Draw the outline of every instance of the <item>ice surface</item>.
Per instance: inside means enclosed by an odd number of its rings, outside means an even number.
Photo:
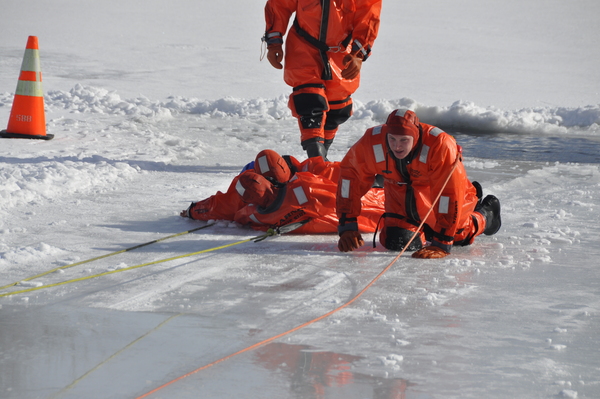
[[[338,253],[335,236],[284,236],[56,287],[54,283],[128,267],[248,239],[257,233],[224,221],[197,232],[27,281],[30,276],[196,227],[200,224],[177,216],[190,203],[226,189],[233,176],[262,149],[269,148],[302,158],[296,123],[287,109],[287,89],[279,72],[259,60],[264,2],[160,2],[3,0],[0,51],[0,121],[8,120],[27,35],[39,36],[48,129],[56,137],[51,141],[3,140],[0,158],[0,286],[22,280],[19,286],[0,290],[0,295],[17,289],[41,288],[27,293],[0,298],[0,398],[134,398],[211,362],[297,326],[347,303],[397,255],[368,245],[351,254]],[[424,121],[451,131],[463,147],[468,174],[503,203],[503,227],[495,237],[479,237],[473,246],[456,248],[448,259],[419,261],[404,255],[368,292],[347,308],[319,322],[170,385],[150,397],[321,398],[594,398],[600,396],[599,246],[600,150],[600,83],[597,17],[600,6],[597,1],[561,2],[466,2],[385,2],[381,33],[364,71],[353,118],[342,127],[330,155],[337,161],[366,128],[383,122],[392,109],[410,105]]]

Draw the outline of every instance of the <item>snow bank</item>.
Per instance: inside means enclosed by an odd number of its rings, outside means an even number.
[[[504,110],[492,107],[481,107],[471,102],[457,101],[447,107],[429,106],[408,98],[392,100],[378,100],[365,103],[355,101],[354,119],[368,119],[370,124],[383,123],[390,112],[397,108],[407,107],[415,110],[422,121],[448,129],[460,131],[473,131],[485,133],[505,133],[600,136],[600,105],[592,105],[576,108],[552,107],[525,108],[517,110]],[[84,112],[152,117],[168,117],[176,113],[184,113],[205,115],[217,118],[232,116],[255,119],[262,118],[292,118],[287,105],[287,95],[271,99],[258,98],[252,99],[245,99],[230,97],[213,100],[205,100],[194,98],[170,97],[165,101],[151,100],[145,97],[130,99],[123,99],[114,91],[77,84],[69,92],[59,91],[49,91],[44,99],[50,112],[55,109],[63,109],[75,113]],[[9,93],[0,94],[0,107],[11,105],[12,97]]]

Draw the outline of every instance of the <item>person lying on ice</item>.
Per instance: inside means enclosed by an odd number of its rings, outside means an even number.
[[[380,243],[387,249],[397,251],[404,249],[440,193],[440,197],[419,233],[406,249],[414,252],[412,256],[416,258],[441,258],[450,254],[453,245],[470,245],[479,234],[493,235],[501,228],[500,201],[491,194],[481,200],[481,185],[469,182],[461,157],[461,151],[454,138],[437,127],[420,122],[416,114],[409,110],[395,110],[389,115],[385,124],[368,129],[360,140],[352,146],[341,162],[341,175],[338,187],[336,207],[339,220],[339,237],[338,248],[343,252],[352,251],[365,244],[355,222],[362,212],[360,198],[371,186],[376,175],[384,175],[385,208],[384,223],[380,236]],[[444,185],[456,160],[458,165]]]
[[[262,175],[274,184],[279,185],[286,183],[299,171],[315,174],[337,183],[339,176],[339,162],[326,162],[320,157],[310,158],[300,163],[295,157],[287,155],[282,156],[273,150],[267,149],[259,152],[254,160],[245,166],[242,171],[253,171]],[[201,201],[192,203],[188,209],[181,212],[181,216],[199,220],[233,220],[235,213],[245,205],[237,191],[237,186],[240,174],[233,179],[225,193],[219,191],[214,195]],[[209,219],[204,213],[211,213]]]
[[[310,158],[300,164],[294,157],[288,157],[288,162],[273,150],[263,150],[257,156],[254,164],[234,178],[226,193],[220,192],[202,201],[192,203],[189,208],[181,212],[180,216],[198,220],[223,220],[234,221],[242,225],[248,225],[254,229],[263,231],[295,222],[311,220],[294,231],[294,233],[337,233],[337,217],[335,211],[335,202],[339,172],[339,162],[324,162],[321,157]],[[357,221],[357,228],[364,233],[375,231],[377,223],[383,212],[383,190],[379,187],[367,191],[360,203],[364,211]]]

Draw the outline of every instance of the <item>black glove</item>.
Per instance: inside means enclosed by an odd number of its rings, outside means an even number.
[[[192,208],[196,203],[192,202],[188,208],[180,212],[180,216],[183,217],[192,218],[190,211]]]

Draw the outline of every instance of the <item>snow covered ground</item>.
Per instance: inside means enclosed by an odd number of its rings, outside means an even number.
[[[151,398],[600,398],[600,219],[598,215],[600,192],[600,37],[597,1],[460,1],[385,2],[380,36],[364,71],[353,118],[342,127],[330,154],[337,161],[366,128],[383,122],[389,111],[401,106],[412,106],[423,120],[453,132],[464,149],[468,174],[503,203],[503,229],[494,237],[481,237],[442,260],[416,260],[405,255],[356,302],[332,316],[279,339],[187,377],[153,394]],[[0,124],[8,120],[27,36],[39,36],[49,134],[55,134],[53,141],[3,140],[0,158],[0,287],[55,268],[113,252],[204,225],[178,216],[190,203],[226,189],[232,177],[263,148],[302,157],[296,125],[286,106],[288,89],[281,81],[281,73],[259,60],[264,1],[79,1],[3,0],[0,30]],[[358,252],[343,255],[336,248],[337,237],[285,235],[82,281],[0,298],[0,398],[134,398],[216,360],[320,316],[350,300],[395,258],[396,254],[366,245]],[[1,292],[35,288],[235,243],[256,236],[256,232],[221,222],[213,227],[49,274]]]

